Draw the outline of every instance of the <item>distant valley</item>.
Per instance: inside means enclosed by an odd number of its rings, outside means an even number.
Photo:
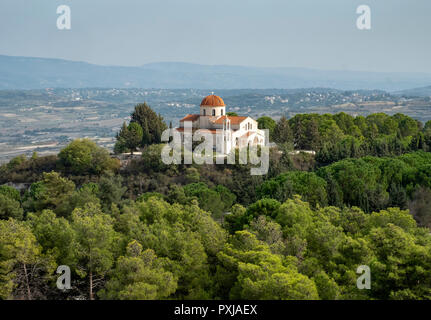
[[[178,120],[188,113],[197,113],[201,99],[212,91],[203,89],[159,89],[87,88],[73,89],[6,90],[0,90],[0,163],[20,154],[30,155],[35,151],[42,155],[56,152],[74,138],[88,137],[95,140],[98,144],[111,149],[115,139],[115,135],[124,120],[128,120],[135,104],[146,102],[157,112],[163,115],[167,123],[172,122],[174,126],[178,126]],[[344,112],[354,115],[365,115],[377,112],[384,112],[389,114],[402,113],[424,122],[431,119],[431,96],[411,96],[408,91],[392,94],[379,90],[356,90],[350,91],[319,88],[306,89],[256,89],[226,90],[220,89],[215,92],[223,98],[227,105],[227,111],[232,111],[242,115],[249,115],[255,118],[265,115],[278,119],[283,115],[290,117],[298,113],[333,113]]]
[[[354,115],[365,115],[376,112],[392,114],[400,112],[422,121],[431,120],[431,74],[411,73],[387,73],[344,71],[327,71],[302,68],[264,68],[216,65],[212,66],[176,62],[152,63],[137,67],[107,66],[58,59],[6,56],[0,54],[0,163],[20,154],[31,155],[35,150],[40,154],[55,153],[74,138],[88,137],[105,147],[112,149],[116,133],[124,120],[128,120],[135,104],[146,102],[157,112],[163,115],[167,123],[172,122],[175,127],[184,115],[198,112],[201,99],[213,91],[224,98],[229,110],[256,118],[265,115],[278,119],[282,116],[290,117],[298,113],[336,113],[341,111]]]

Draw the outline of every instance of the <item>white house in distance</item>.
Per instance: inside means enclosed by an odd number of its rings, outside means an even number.
[[[184,122],[191,122],[193,131],[200,129],[202,132],[213,134],[213,149],[222,154],[228,154],[232,149],[245,147],[248,145],[265,145],[265,131],[258,129],[258,122],[248,116],[226,116],[226,106],[222,98],[212,94],[203,99],[200,106],[200,114],[189,114],[180,120],[180,127],[175,129],[180,132],[183,141],[184,126]],[[222,141],[222,145],[216,149],[216,141]]]

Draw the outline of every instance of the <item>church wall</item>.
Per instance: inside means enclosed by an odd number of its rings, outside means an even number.
[[[204,109],[205,111],[205,116],[213,116],[212,111],[215,110],[215,117],[227,114],[224,106],[213,107],[215,106],[201,106],[200,109],[200,115],[203,116],[204,116]]]
[[[238,118],[230,121],[230,131],[226,131],[218,134],[220,141],[225,141],[222,146],[217,146],[217,150],[220,147],[222,149],[217,151],[225,154],[230,152],[231,148],[240,147],[245,147],[248,143],[255,144],[265,144],[265,133],[258,129],[258,125],[257,121],[247,116],[241,123],[231,123],[239,121]],[[226,115],[226,106],[214,106],[204,105],[200,107],[200,116],[197,120],[193,122],[193,128],[210,129],[223,129],[223,123],[217,124],[213,123],[221,116]],[[217,141],[216,134],[213,132],[213,146],[216,147]],[[211,113],[215,110],[215,116]],[[183,128],[183,122],[179,125]]]

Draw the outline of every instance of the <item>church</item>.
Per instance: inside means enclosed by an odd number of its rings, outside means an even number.
[[[204,98],[200,105],[200,114],[189,114],[180,120],[180,127],[175,129],[181,133],[182,139],[185,128],[191,125],[192,131],[200,129],[200,132],[212,134],[213,140],[213,150],[220,154],[229,154],[235,148],[242,148],[250,145],[254,146],[261,145],[265,145],[265,131],[258,129],[258,122],[248,116],[230,116],[226,115],[226,106],[222,98],[213,94]],[[217,141],[221,141],[221,145],[217,146]]]

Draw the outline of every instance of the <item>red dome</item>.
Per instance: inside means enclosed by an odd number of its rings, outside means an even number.
[[[209,95],[202,100],[201,105],[202,106],[214,106],[212,107],[221,106],[225,106],[225,104],[222,98],[218,96],[214,95]]]

